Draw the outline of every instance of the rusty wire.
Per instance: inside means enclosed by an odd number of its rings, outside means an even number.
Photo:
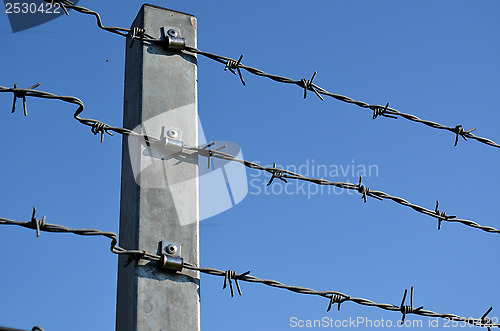
[[[432,121],[422,119],[414,115],[402,112],[394,108],[389,107],[389,102],[385,106],[378,105],[356,100],[340,94],[330,92],[323,88],[313,83],[317,73],[315,72],[310,80],[306,79],[295,80],[287,77],[267,73],[257,68],[245,65],[241,62],[243,55],[240,56],[239,60],[212,53],[202,51],[193,47],[187,46],[182,50],[176,50],[182,52],[187,52],[201,55],[220,63],[225,66],[224,70],[229,69],[233,74],[238,75],[243,85],[246,85],[241,70],[242,69],[254,75],[265,77],[277,82],[295,85],[304,89],[304,99],[306,98],[308,90],[314,92],[319,99],[323,100],[322,95],[347,103],[355,105],[362,108],[372,110],[374,120],[379,116],[391,118],[396,118],[401,117],[407,120],[423,124],[430,127],[451,132],[455,135],[455,145],[456,147],[460,136],[466,141],[469,138],[494,147],[500,148],[499,144],[487,138],[477,136],[472,133],[476,128],[465,130],[462,125],[457,125],[453,127],[446,126]],[[138,39],[148,44],[165,44],[163,40],[155,38],[147,34],[143,30],[138,33],[136,29],[131,29],[115,27],[109,27],[103,26],[100,15],[96,12],[84,7],[75,5],[71,1],[65,0],[43,0],[47,2],[53,1],[60,3],[63,9],[68,8],[84,14],[92,15],[96,17],[98,27],[106,31],[129,38],[133,40]]]
[[[352,302],[360,305],[374,307],[389,311],[399,311],[402,315],[402,324],[408,314],[413,314],[423,316],[440,318],[466,322],[472,325],[486,327],[500,327],[500,324],[493,323],[487,316],[491,311],[492,307],[480,318],[467,318],[452,314],[443,314],[423,309],[423,307],[413,308],[413,287],[411,291],[410,305],[405,305],[407,290],[405,290],[401,304],[399,306],[391,304],[374,302],[368,299],[350,296],[338,291],[319,291],[305,287],[286,285],[276,280],[264,279],[251,275],[249,271],[239,274],[232,270],[222,270],[211,268],[202,268],[185,261],[184,268],[189,270],[198,271],[202,273],[215,276],[224,277],[224,288],[229,284],[231,291],[231,295],[234,296],[234,292],[232,283],[234,280],[239,294],[242,294],[238,281],[257,283],[272,287],[284,289],[295,293],[319,296],[329,300],[327,311],[330,310],[333,304],[337,303],[340,311],[340,304],[346,302]],[[82,236],[102,236],[111,239],[111,252],[120,255],[129,255],[129,260],[125,266],[134,261],[145,260],[158,262],[162,260],[161,256],[138,250],[128,250],[117,245],[118,239],[117,234],[112,232],[108,232],[92,229],[73,229],[63,226],[45,222],[45,216],[41,219],[36,219],[36,208],[33,208],[33,213],[30,221],[24,222],[20,222],[0,217],[0,225],[14,225],[36,230],[38,235],[38,231],[58,233],[71,233]],[[161,263],[157,266],[161,269]]]
[[[495,233],[500,234],[500,230],[493,227],[481,225],[471,220],[460,219],[455,216],[450,216],[438,209],[439,203],[437,202],[435,211],[412,203],[400,197],[394,196],[381,191],[369,189],[362,184],[362,176],[357,184],[346,182],[335,182],[319,178],[312,178],[287,170],[274,167],[266,167],[251,161],[240,159],[230,154],[221,151],[222,147],[217,149],[211,149],[214,143],[201,147],[192,147],[184,146],[184,150],[194,152],[201,156],[208,158],[210,168],[210,160],[215,157],[219,159],[236,162],[241,164],[248,168],[268,172],[271,176],[268,186],[276,179],[286,182],[287,179],[292,179],[309,182],[317,185],[332,186],[343,189],[350,190],[354,190],[361,194],[365,203],[368,197],[374,198],[380,200],[388,199],[401,205],[406,206],[420,213],[436,218],[438,221],[438,231],[443,221],[463,224],[467,226],[479,229],[489,233]],[[78,105],[78,108],[74,114],[74,118],[84,125],[91,127],[91,131],[95,134],[101,134],[101,143],[103,140],[105,132],[110,135],[114,132],[125,135],[129,135],[143,138],[147,142],[156,142],[161,140],[159,138],[146,135],[124,128],[111,126],[98,120],[83,118],[79,116],[84,110],[84,105],[82,101],[76,97],[66,96],[60,96],[47,92],[37,90],[27,89],[9,88],[0,86],[0,92],[10,92],[14,93],[14,98],[18,98],[19,92],[24,97],[29,96],[50,99],[56,99]]]

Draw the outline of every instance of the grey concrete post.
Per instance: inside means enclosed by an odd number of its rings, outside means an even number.
[[[198,162],[196,156],[175,157],[149,154],[151,148],[137,138],[124,137],[123,148],[119,245],[127,249],[145,250],[152,253],[159,253],[159,241],[179,242],[184,260],[199,265],[199,214],[198,191]],[[198,116],[197,111],[197,64],[196,57],[172,52],[156,45],[144,45],[136,40],[130,48],[131,39],[127,39],[126,50],[125,80],[124,127],[144,132],[151,136],[160,137],[162,126],[175,129],[178,135],[186,145],[193,146],[197,145]],[[184,270],[182,274],[162,271],[152,264],[141,261],[124,267],[127,258],[120,255],[118,270],[117,311],[116,330],[121,331],[182,331],[200,331],[199,273]],[[146,33],[156,38],[162,37],[161,27],[176,29],[185,40],[187,45],[196,47],[196,20],[194,16],[146,4],[141,9],[132,26],[146,29]]]

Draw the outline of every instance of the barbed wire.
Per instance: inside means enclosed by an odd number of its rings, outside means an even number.
[[[25,331],[23,330],[17,329],[5,327],[1,327],[0,325],[0,331]],[[37,326],[35,326],[30,330],[33,331],[44,331],[41,327]]]
[[[73,116],[79,122],[91,128],[91,131],[94,135],[101,134],[101,142],[103,142],[105,133],[112,136],[113,132],[121,134],[137,136],[143,138],[147,141],[151,140],[154,141],[159,139],[153,137],[149,137],[125,128],[111,126],[95,119],[83,118],[79,116],[84,110],[84,103],[78,98],[70,96],[62,96],[43,91],[35,90],[34,89],[42,84],[38,83],[30,88],[24,89],[17,88],[17,84],[12,88],[0,86],[0,92],[12,92],[14,96],[12,111],[13,114],[16,109],[16,102],[17,98],[23,98],[24,115],[28,117],[26,97],[34,97],[46,99],[54,99],[77,105],[78,107]]]
[[[439,210],[439,203],[437,200],[435,209],[433,210],[414,204],[400,197],[394,196],[381,191],[369,189],[362,184],[362,177],[361,175],[358,184],[346,182],[335,182],[319,178],[312,178],[284,169],[276,167],[276,163],[273,167],[266,167],[254,162],[238,158],[230,154],[225,153],[219,150],[210,149],[206,147],[185,147],[186,150],[191,150],[196,152],[200,155],[208,158],[213,157],[224,160],[236,162],[241,164],[248,168],[263,171],[271,174],[271,178],[267,185],[270,185],[276,178],[281,180],[292,179],[303,181],[319,185],[332,186],[343,189],[356,191],[360,193],[365,203],[367,202],[367,196],[379,200],[388,199],[401,205],[406,206],[420,213],[436,218],[438,221],[438,230],[441,230],[441,222],[459,223],[491,233],[500,234],[500,230],[489,226],[483,226],[473,221],[464,219],[460,219],[455,216],[448,215],[444,212]]]
[[[411,290],[411,305],[405,305],[407,291],[406,289],[400,306],[378,303],[367,299],[354,297],[335,291],[320,291],[298,286],[290,286],[274,280],[260,278],[250,275],[250,271],[240,274],[230,270],[225,271],[211,268],[204,268],[185,262],[184,268],[215,276],[224,277],[224,289],[228,282],[234,297],[233,280],[236,285],[239,294],[242,294],[238,280],[284,289],[292,292],[320,296],[329,299],[328,312],[336,302],[339,310],[341,303],[350,301],[360,305],[376,307],[385,310],[402,312],[402,324],[407,314],[442,318],[466,322],[472,325],[487,327],[500,327],[500,324],[493,323],[487,316],[491,311],[492,307],[480,318],[466,318],[451,314],[441,314],[418,307],[413,308],[413,286]],[[238,74],[242,83],[246,86],[240,68],[252,74],[268,78],[281,83],[294,84],[304,89],[304,100],[308,90],[314,92],[323,101],[323,95],[373,111],[373,120],[379,116],[394,118],[400,116],[408,120],[421,123],[434,128],[450,131],[456,135],[455,142],[456,147],[460,136],[465,140],[470,138],[494,147],[500,147],[500,145],[489,139],[476,136],[471,133],[474,129],[466,130],[460,125],[448,127],[435,122],[424,120],[410,114],[403,113],[388,106],[372,105],[330,92],[313,83],[316,71],[310,80],[302,79],[298,81],[285,77],[266,73],[262,70],[241,64],[242,55],[238,61],[212,53],[204,52],[188,46],[184,51],[202,55],[225,65],[225,69]],[[265,171],[271,174],[269,185],[276,179],[284,181],[291,179],[301,180],[320,185],[330,185],[341,188],[358,191],[366,203],[368,196],[380,200],[389,199],[399,204],[407,206],[419,212],[438,219],[438,230],[442,221],[457,222],[492,233],[500,233],[497,229],[479,224],[469,220],[458,219],[454,216],[448,216],[438,209],[438,201],[434,211],[411,203],[401,198],[379,191],[371,190],[362,185],[362,176],[358,185],[350,183],[334,182],[323,179],[311,178],[283,169],[264,167],[256,163],[240,159],[219,150],[213,150],[206,147],[187,147],[185,148],[208,158],[209,162],[212,157],[240,163],[249,168]],[[84,104],[80,99],[68,96],[60,96],[46,92],[33,90],[41,84],[37,84],[27,89],[0,87],[0,92],[12,92],[14,96],[12,112],[15,112],[17,98],[23,98],[24,115],[28,117],[26,101],[27,96],[49,99],[56,99],[79,106],[73,117],[84,125],[89,126],[95,135],[100,134],[102,143],[105,133],[113,136],[112,132],[141,137],[148,141],[158,141],[159,139],[124,128],[114,127],[97,120],[84,118],[79,116],[84,111]],[[70,233],[82,236],[103,236],[112,240],[110,249],[114,254],[130,256],[127,264],[135,260],[161,261],[161,256],[138,250],[128,250],[117,245],[118,239],[116,233],[90,229],[73,229],[63,226],[44,222],[46,218],[36,219],[36,207],[29,222],[18,222],[0,217],[0,225],[15,225],[36,230],[39,237],[40,231],[58,233]],[[144,42],[163,42],[146,34],[144,29],[129,29],[104,26],[98,13],[87,8],[75,5],[69,1],[56,0],[68,15],[66,7],[81,13],[95,16],[99,28],[134,40],[138,39]]]
[[[310,80],[306,79],[296,80],[283,76],[267,73],[257,68],[242,64],[243,54],[238,60],[213,53],[205,52],[193,47],[186,46],[179,52],[188,52],[201,55],[224,65],[224,70],[228,70],[239,77],[243,85],[246,85],[241,70],[242,69],[254,75],[268,78],[274,81],[282,83],[296,85],[304,90],[304,99],[306,99],[308,90],[314,92],[317,97],[323,100],[321,94],[346,103],[353,104],[364,109],[370,109],[373,113],[373,120],[380,116],[396,119],[401,117],[407,120],[423,124],[436,129],[445,130],[455,134],[455,145],[456,147],[460,136],[466,141],[469,138],[493,147],[500,148],[499,144],[490,139],[474,135],[472,132],[476,130],[476,128],[465,130],[462,125],[457,125],[453,127],[446,126],[433,121],[422,119],[412,114],[402,112],[394,108],[389,107],[389,102],[385,106],[381,105],[370,104],[363,101],[359,101],[343,95],[330,92],[323,88],[313,83],[317,73],[316,70]],[[106,31],[132,39],[132,41],[138,39],[149,44],[153,43],[158,44],[165,44],[165,40],[157,39],[147,34],[144,29],[135,28],[131,29],[115,27],[109,27],[103,26],[100,16],[98,13],[87,8],[75,5],[71,1],[63,0],[43,0],[47,2],[59,2],[67,14],[66,8],[72,9],[80,13],[91,15],[96,17],[98,27]]]
[[[40,231],[56,233],[70,233],[82,236],[103,236],[111,240],[111,245],[110,250],[115,254],[121,255],[122,254],[127,255],[133,259],[141,259],[153,261],[159,261],[160,257],[145,251],[131,250],[127,250],[117,245],[118,241],[118,237],[116,233],[112,232],[108,232],[92,229],[74,229],[59,225],[47,223],[45,215],[42,219],[36,219],[36,208],[33,206],[33,213],[30,221],[26,222],[20,222],[5,218],[0,217],[0,225],[13,225],[36,230],[37,237],[40,236]]]
[[[486,316],[492,311],[492,307],[480,318],[467,318],[452,314],[443,314],[423,309],[423,307],[413,308],[413,287],[411,288],[410,301],[410,305],[405,305],[407,290],[405,290],[401,304],[399,306],[385,303],[379,303],[363,298],[350,296],[338,291],[319,291],[305,287],[286,285],[278,281],[269,279],[264,279],[251,275],[249,271],[239,274],[232,270],[222,270],[211,268],[203,268],[185,261],[182,266],[186,269],[191,270],[214,276],[224,277],[224,281],[223,290],[229,284],[232,298],[234,295],[233,281],[235,282],[239,295],[243,295],[238,281],[262,284],[271,287],[280,288],[295,293],[319,296],[329,299],[327,311],[330,311],[333,304],[338,304],[338,310],[340,310],[340,305],[345,302],[352,302],[364,306],[376,307],[388,311],[398,311],[402,313],[401,325],[408,314],[412,314],[429,317],[434,317],[464,322],[477,326],[486,327],[500,327],[500,324],[494,323]],[[36,219],[36,208],[33,206],[33,213],[30,221],[26,222],[19,222],[6,218],[0,217],[0,225],[14,225],[36,230],[38,238],[40,231],[58,233],[70,233],[82,236],[101,236],[111,239],[111,252],[120,255],[124,254],[130,256],[124,267],[128,266],[133,261],[145,260],[158,262],[162,260],[161,256],[138,250],[128,250],[117,245],[118,237],[116,233],[103,231],[92,229],[72,229],[61,225],[46,223],[46,216],[41,219]]]
[[[346,182],[335,182],[319,178],[312,178],[284,169],[273,167],[266,167],[254,162],[238,158],[220,150],[223,148],[211,149],[214,143],[204,146],[192,147],[184,146],[184,150],[194,152],[208,159],[208,165],[210,169],[211,158],[216,158],[239,163],[250,169],[259,170],[271,174],[271,178],[267,185],[272,184],[274,179],[279,179],[285,182],[288,178],[325,186],[332,186],[343,189],[356,191],[361,194],[365,204],[369,197],[381,200],[387,199],[401,205],[406,206],[420,213],[436,218],[438,221],[438,230],[440,230],[442,222],[460,223],[470,227],[479,229],[489,233],[495,233],[500,234],[500,230],[490,226],[483,226],[471,220],[457,218],[456,216],[450,216],[438,209],[439,205],[437,200],[435,210],[429,209],[410,202],[400,197],[394,196],[381,191],[369,189],[363,185],[361,175],[358,184]],[[144,139],[148,143],[152,143],[161,141],[161,137],[159,138],[136,132],[127,128],[115,127],[94,119],[83,118],[79,116],[84,110],[84,105],[82,101],[76,97],[66,96],[60,96],[47,92],[30,89],[9,88],[0,86],[0,92],[10,92],[14,93],[14,100],[22,97],[25,105],[27,96],[49,99],[56,99],[78,105],[78,108],[74,114],[74,118],[84,125],[91,127],[91,130],[94,135],[101,134],[101,142],[103,142],[105,132],[110,135],[114,132],[119,134],[137,137]]]

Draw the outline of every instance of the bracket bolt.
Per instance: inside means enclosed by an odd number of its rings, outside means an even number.
[[[178,249],[176,245],[170,244],[165,247],[165,249],[166,253],[171,255],[176,254]]]
[[[168,130],[167,133],[168,137],[174,139],[178,137],[178,132],[176,130],[172,129],[170,130]]]
[[[171,37],[177,37],[177,35],[178,35],[176,31],[172,29],[169,29],[167,32],[167,34]]]

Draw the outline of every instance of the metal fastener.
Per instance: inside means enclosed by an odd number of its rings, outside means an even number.
[[[177,253],[178,249],[178,247],[176,245],[170,244],[165,247],[165,251],[167,254],[174,255]]]
[[[177,37],[178,34],[177,33],[174,29],[169,29],[167,32],[168,35],[172,37]]]
[[[178,132],[176,130],[172,129],[168,130],[167,133],[168,137],[173,138],[171,139],[176,139],[178,136]]]

